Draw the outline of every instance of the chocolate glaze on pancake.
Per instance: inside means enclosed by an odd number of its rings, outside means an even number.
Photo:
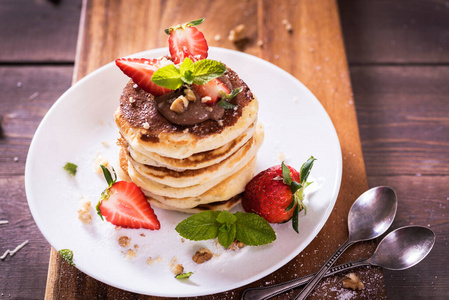
[[[202,137],[222,132],[225,128],[234,125],[242,114],[242,108],[249,104],[253,100],[253,96],[250,90],[244,81],[240,79],[234,71],[228,68],[225,74],[220,78],[231,90],[236,88],[243,87],[242,92],[232,99],[230,103],[238,105],[236,109],[225,110],[220,123],[214,120],[207,120],[198,124],[192,125],[177,125],[170,122],[158,111],[156,102],[153,95],[148,93],[130,81],[123,90],[120,100],[120,109],[122,114],[126,120],[131,126],[143,129],[143,124],[148,123],[150,129],[145,131],[140,137],[143,141],[154,142],[158,142],[158,135],[162,132],[182,132],[188,128],[190,134]]]

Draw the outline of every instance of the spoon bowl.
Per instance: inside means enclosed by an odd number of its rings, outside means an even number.
[[[353,204],[349,212],[348,218],[349,236],[349,241],[363,241],[373,239],[378,237],[384,233],[389,228],[393,221],[397,210],[397,199],[395,191],[389,187],[384,186],[380,186],[368,190],[361,195],[359,197]]]
[[[433,231],[425,227],[419,226],[406,226],[408,227],[403,227],[389,233],[385,238],[381,240],[372,256],[366,260],[369,264],[392,270],[402,270],[407,269],[417,264],[429,254],[435,243],[435,235]]]

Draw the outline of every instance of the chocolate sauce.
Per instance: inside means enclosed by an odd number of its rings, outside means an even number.
[[[148,93],[136,85],[132,80],[128,82],[123,91],[120,100],[120,109],[123,116],[132,127],[144,128],[144,125],[149,125],[149,129],[140,136],[141,140],[158,142],[158,135],[163,132],[169,133],[174,132],[184,132],[187,128],[189,133],[201,137],[216,133],[220,133],[223,129],[236,123],[242,113],[242,109],[252,101],[253,96],[250,90],[243,80],[241,80],[235,72],[228,68],[225,74],[220,78],[231,90],[239,87],[243,87],[242,92],[232,99],[231,103],[237,105],[237,109],[223,109],[223,114],[218,120],[221,122],[217,122],[216,117],[213,112],[205,121],[190,125],[186,125],[176,124],[170,121],[163,113],[158,110],[158,103],[154,96]],[[182,94],[181,90],[166,95],[167,99],[176,98],[176,93]],[[201,103],[201,100],[196,99],[195,103],[199,101],[203,108],[207,108],[206,104]],[[188,105],[194,107],[193,102]]]

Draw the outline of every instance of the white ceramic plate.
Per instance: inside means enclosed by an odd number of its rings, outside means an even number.
[[[269,245],[254,247],[245,247],[238,251],[224,251],[212,241],[199,242],[183,241],[173,228],[188,214],[154,209],[161,223],[160,231],[122,229],[116,230],[113,225],[101,220],[95,213],[95,206],[106,183],[102,175],[94,172],[100,156],[106,159],[117,168],[118,147],[116,143],[118,132],[113,121],[113,112],[118,107],[120,94],[128,79],[112,62],[93,72],[81,80],[58,99],[42,121],[32,141],[26,165],[25,184],[29,206],[35,221],[45,237],[56,250],[69,248],[73,251],[76,267],[90,276],[115,287],[142,294],[171,297],[204,295],[221,292],[236,288],[257,280],[281,267],[301,252],[319,232],[330,215],[339,191],[342,169],[341,151],[337,135],[329,117],[319,102],[307,88],[288,73],[268,62],[247,54],[220,48],[210,48],[210,58],[220,60],[236,71],[258,97],[260,104],[259,119],[265,127],[265,140],[258,154],[257,165],[258,172],[279,163],[283,156],[288,164],[297,168],[312,155],[317,158],[309,178],[315,181],[306,191],[307,216],[301,214],[299,223],[300,234],[294,233],[290,223],[273,225],[278,239]],[[190,257],[201,247],[207,247],[216,255],[212,260],[201,265],[194,263]],[[83,197],[91,202],[92,223],[84,224],[79,220],[77,211],[81,206]],[[186,272],[193,271],[194,275],[187,280],[174,279],[170,265],[183,264]],[[134,57],[157,57],[168,54],[168,49],[164,48],[138,53]],[[67,161],[78,165],[78,171],[75,177],[68,175],[62,168]],[[120,247],[117,240],[122,236],[131,237],[131,245],[126,248]],[[129,249],[134,249],[136,256],[131,259],[125,255]],[[152,264],[146,264],[149,256],[154,260]]]

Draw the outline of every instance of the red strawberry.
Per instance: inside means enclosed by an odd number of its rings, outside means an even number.
[[[194,62],[203,59],[207,58],[208,54],[208,47],[207,42],[203,34],[196,28],[192,26],[191,22],[184,24],[171,27],[167,30],[170,36],[168,40],[169,46],[169,50],[171,55],[172,61],[176,64],[180,64],[187,56]]]
[[[216,103],[221,96],[221,92],[222,93],[230,94],[230,89],[220,80],[216,78],[203,85],[199,85],[195,84],[192,85],[192,89],[194,89],[196,93],[200,95],[201,98],[209,96],[211,99],[205,102],[206,103],[210,105],[212,105]]]
[[[298,212],[306,208],[302,202],[304,189],[308,184],[306,181],[309,174],[315,158],[311,157],[302,167],[299,174],[295,169],[284,164],[272,167],[257,174],[246,186],[244,196],[242,200],[242,206],[246,212],[252,212],[258,214],[270,223],[282,223],[292,219],[293,228],[298,232]]]
[[[101,166],[109,186],[103,193],[101,198],[97,206],[97,211],[100,216],[106,218],[107,221],[117,226],[136,229],[141,228],[156,230],[160,229],[160,224],[150,204],[141,190],[133,182],[120,181],[116,182],[116,176],[113,181],[109,170],[103,166]]]
[[[160,59],[129,58],[120,58],[115,61],[117,66],[128,76],[140,87],[146,91],[156,96],[158,96],[170,92],[171,90],[157,85],[150,80],[153,74],[160,66]]]

